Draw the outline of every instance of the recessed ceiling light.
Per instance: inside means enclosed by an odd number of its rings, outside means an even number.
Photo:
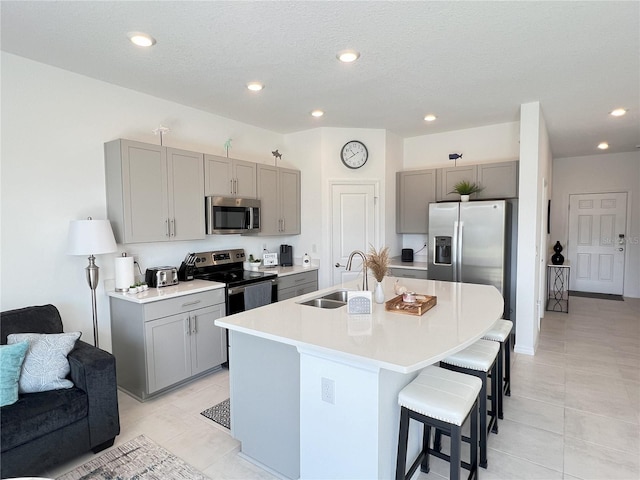
[[[437,117],[433,114],[427,114],[424,118],[425,121],[430,122],[435,121]]]
[[[311,112],[311,115],[314,117],[322,117],[324,115],[324,111],[320,110],[315,110]]]
[[[149,47],[155,44],[156,40],[151,36],[145,33],[139,32],[131,32],[127,35],[131,42],[138,46],[143,47]]]
[[[344,50],[337,53],[337,57],[340,61],[345,63],[349,63],[353,62],[359,58],[360,54],[360,53],[353,50]]]
[[[610,115],[617,117],[625,115],[627,111],[627,109],[621,108],[617,108],[610,112]]]
[[[606,142],[600,142],[602,143],[598,144],[597,148],[602,149],[600,150],[605,150],[609,148],[609,144]]]
[[[251,82],[247,84],[247,88],[252,91],[261,91],[264,87],[264,85],[262,83],[258,82]]]

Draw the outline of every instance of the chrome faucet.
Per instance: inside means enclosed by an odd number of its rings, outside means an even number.
[[[367,262],[366,255],[362,251],[358,250],[354,250],[354,251],[350,253],[345,269],[348,271],[351,271],[353,257],[358,254],[362,259],[363,288],[363,292],[364,291],[368,290],[368,281]]]

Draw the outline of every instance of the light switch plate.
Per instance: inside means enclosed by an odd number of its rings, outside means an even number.
[[[263,264],[265,267],[272,266],[277,266],[278,264],[278,254],[276,253],[263,253]]]

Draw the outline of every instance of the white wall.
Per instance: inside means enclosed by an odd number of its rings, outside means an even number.
[[[516,319],[516,341],[515,350],[520,353],[534,355],[539,334],[539,320],[544,310],[542,299],[545,274],[546,230],[546,208],[549,191],[548,186],[552,160],[546,127],[539,101],[521,105],[520,164],[519,192],[517,272]]]
[[[65,255],[68,221],[89,217],[106,219],[106,204],[103,143],[116,138],[125,138],[158,144],[160,139],[150,132],[161,123],[173,129],[165,138],[165,145],[224,156],[223,144],[230,136],[233,140],[230,156],[273,165],[272,149],[282,148],[284,141],[281,135],[38,63],[2,52],[2,127],[1,230],[0,309],[5,310],[38,304],[53,303],[61,310],[65,331],[82,330],[84,339],[90,342],[92,338],[90,292],[85,277],[86,258]],[[270,237],[250,238],[235,235],[211,237],[203,241],[128,245],[119,249],[138,256],[142,268],[158,265],[178,265],[187,252],[232,247],[245,247],[248,253],[261,253],[263,243],[273,250],[287,238]],[[104,280],[113,278],[113,259],[115,254],[98,256],[96,263],[100,268],[101,285],[97,289],[98,312],[101,346],[110,351],[110,329],[108,301],[104,288]],[[285,152],[280,166],[302,167],[304,180],[306,164],[296,162]]]
[[[520,155],[519,138],[520,122],[510,122],[447,132],[408,138],[404,140],[404,154],[403,169],[450,167],[454,166],[454,162],[448,158],[450,153],[458,153],[464,155],[456,161],[458,165],[486,163],[518,160]]]
[[[309,185],[311,190],[303,193],[303,216],[309,216],[314,224],[309,234],[304,230],[298,242],[315,243],[319,246],[317,256],[320,266],[319,275],[319,287],[323,288],[332,285],[332,273],[337,259],[331,258],[330,182],[347,180],[357,182],[366,181],[377,182],[379,186],[379,205],[385,205],[387,196],[385,188],[385,181],[387,173],[387,135],[384,130],[368,129],[320,128],[315,130],[285,135],[286,148],[291,151],[292,156],[315,164],[309,173],[312,177],[313,186],[304,183],[306,189]],[[355,139],[362,141],[367,147],[369,155],[367,163],[361,168],[354,170],[345,167],[340,158],[340,151],[344,144]],[[381,245],[385,242],[384,230],[385,218],[382,212],[377,225],[379,236],[378,240]],[[402,153],[397,153],[399,140],[391,150],[396,152],[391,162],[395,162]],[[369,245],[362,245],[362,250],[367,252]]]
[[[640,298],[640,151],[614,154],[602,154],[589,156],[553,159],[553,192],[551,204],[551,241],[547,251],[547,259],[553,254],[551,247],[556,240],[566,246],[568,242],[568,214],[569,198],[570,194],[621,192],[628,192],[626,237],[627,241],[625,263],[624,296]]]

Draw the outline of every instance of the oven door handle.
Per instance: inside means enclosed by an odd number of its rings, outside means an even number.
[[[228,295],[232,295],[244,293],[245,289],[245,286],[239,286],[235,287],[232,287],[228,289]],[[263,283],[269,283],[274,284],[276,283],[276,279],[271,279],[273,280],[269,280],[262,282],[257,282],[249,285],[257,285]]]

